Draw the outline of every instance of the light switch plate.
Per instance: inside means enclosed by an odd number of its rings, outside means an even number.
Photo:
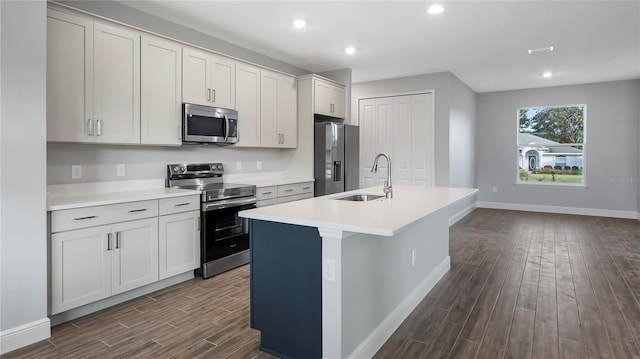
[[[256,166],[258,170],[262,169],[262,161],[257,161],[257,162]]]
[[[117,176],[125,176],[125,164],[117,164]]]
[[[323,258],[322,269],[322,276],[324,280],[333,281],[331,282],[335,281],[335,260],[328,258]]]
[[[241,161],[237,161],[236,168],[236,170],[240,171],[241,169],[242,171],[242,165]]]

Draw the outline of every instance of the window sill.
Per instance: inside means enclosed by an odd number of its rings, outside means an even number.
[[[560,183],[538,182],[516,182],[514,183],[516,186],[531,187],[545,188],[564,189],[572,189],[581,190],[588,189],[588,186],[585,184],[576,184],[566,183],[562,184]]]

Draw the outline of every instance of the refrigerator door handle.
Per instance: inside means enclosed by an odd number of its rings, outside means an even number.
[[[342,170],[342,161],[334,161],[333,165],[333,169],[334,179],[333,177],[334,182],[338,182],[342,181],[342,174],[341,176]]]

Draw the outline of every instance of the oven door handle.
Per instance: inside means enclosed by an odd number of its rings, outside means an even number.
[[[202,207],[203,211],[209,211],[227,208],[250,204],[255,204],[257,200],[256,201],[256,197],[252,197],[245,199],[234,199],[218,201],[213,203],[204,203]]]

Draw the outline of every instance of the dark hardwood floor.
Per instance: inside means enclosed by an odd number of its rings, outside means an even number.
[[[451,269],[377,353],[377,358],[640,358],[640,222],[632,220],[478,209],[450,229]],[[274,358],[258,350],[259,332],[249,328],[249,267],[245,266],[207,280],[195,279],[52,328],[52,338],[1,356],[9,358]]]
[[[640,358],[640,239],[640,222],[633,220],[481,209],[477,210],[450,228],[451,269],[377,353],[376,358]]]

